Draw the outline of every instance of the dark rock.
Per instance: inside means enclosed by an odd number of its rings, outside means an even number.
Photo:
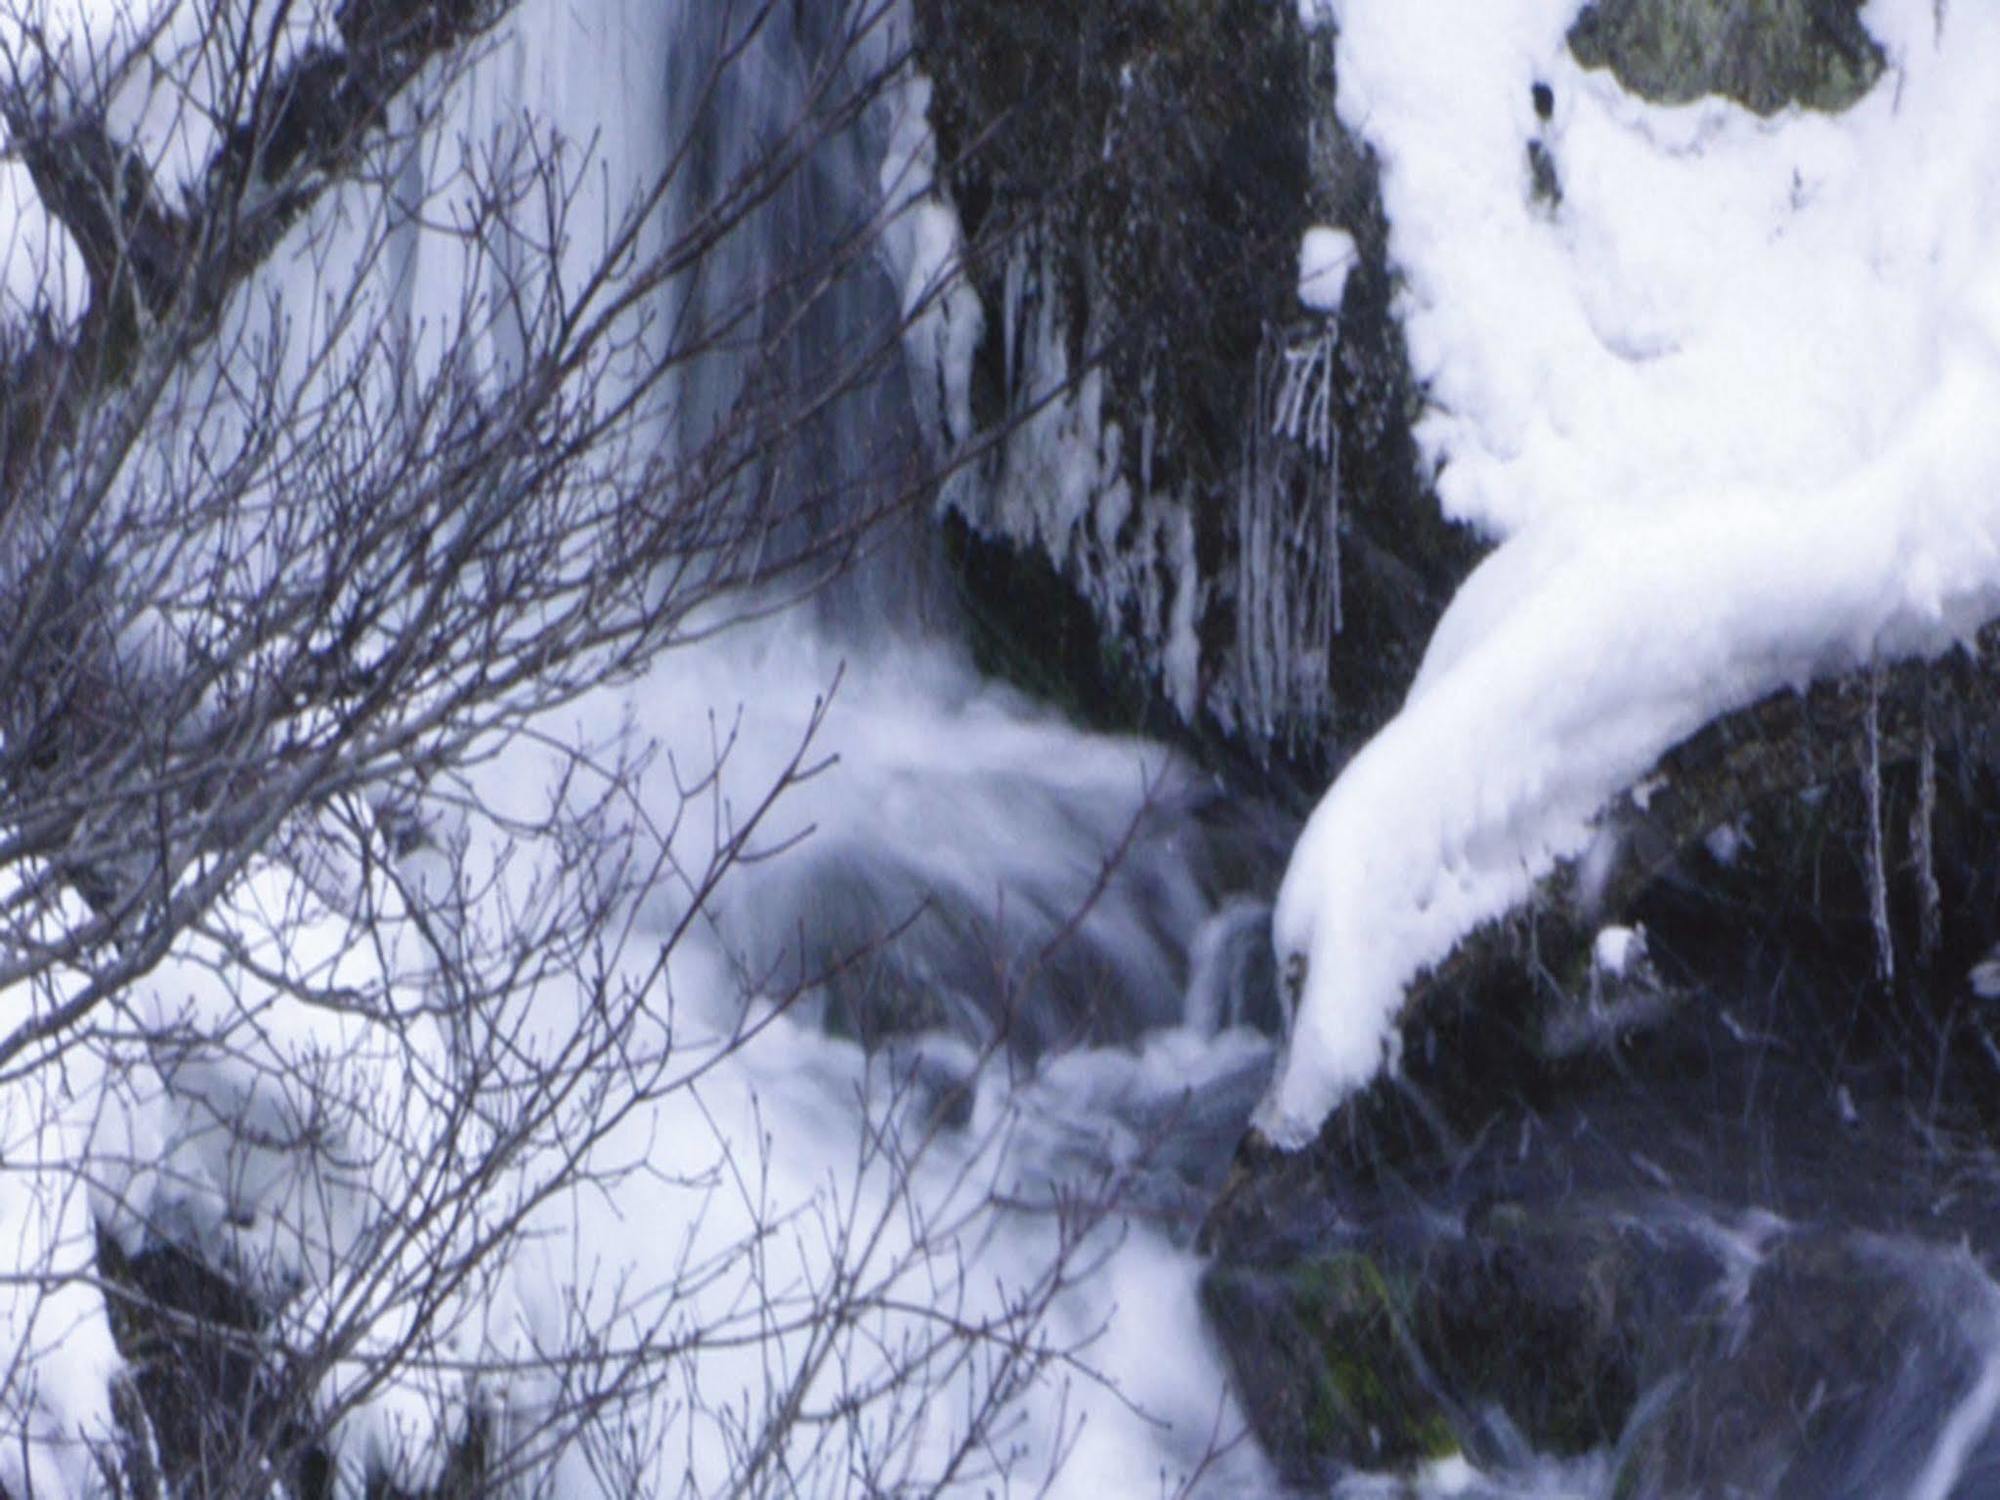
[[[1491,1464],[1524,1439],[1541,1453],[1578,1454],[1616,1440],[1644,1387],[1666,1369],[1682,1318],[1720,1281],[1725,1268],[1696,1220],[1655,1193],[1538,1208],[1516,1201],[1476,1203],[1462,1220],[1412,1208],[1333,1230],[1315,1249],[1268,1265],[1220,1262],[1204,1278],[1204,1306],[1225,1349],[1253,1427],[1282,1470],[1297,1482],[1322,1479],[1351,1467],[1399,1467],[1455,1450]]]
[[[1400,1467],[1459,1451],[1452,1424],[1426,1383],[1409,1332],[1413,1283],[1406,1274],[1387,1275],[1366,1253],[1347,1251],[1320,1256],[1276,1271],[1218,1266],[1202,1282],[1203,1307],[1213,1326],[1225,1331],[1224,1348],[1254,1431],[1288,1482],[1302,1485],[1327,1482],[1352,1466]]]
[[[976,420],[996,440],[946,499],[954,554],[987,665],[1080,708],[1090,720],[1177,735],[1224,764],[1239,756],[1261,774],[1274,760],[1312,788],[1399,703],[1436,618],[1475,555],[1470,539],[1442,521],[1420,475],[1409,425],[1420,404],[1390,308],[1393,294],[1374,160],[1335,118],[1331,36],[1302,29],[1294,8],[1249,0],[986,4],[971,0],[918,0],[919,61],[936,86],[931,112],[987,320],[972,382]],[[1063,470],[1101,469],[1088,503],[1066,510],[1049,502],[1047,423],[1018,441],[1005,435],[1051,399],[1037,372],[1060,368],[1073,381],[1095,370],[1102,388],[1063,422]],[[1296,296],[1301,235],[1312,222],[1345,227],[1361,252],[1337,320],[1311,317]],[[1321,446],[1270,432],[1287,356],[1312,347],[1331,425]]]
[[[1551,212],[1560,207],[1563,195],[1558,172],[1552,154],[1544,142],[1531,139],[1526,149],[1529,171],[1530,197]]]
[[[272,1315],[231,1276],[180,1245],[152,1240],[130,1253],[112,1235],[98,1233],[97,1259],[112,1336],[129,1369],[112,1391],[112,1407],[122,1438],[120,1492],[135,1495],[290,1495],[302,1500],[328,1500],[336,1491],[324,1422],[314,1410],[311,1389],[321,1363],[271,1338]],[[366,1476],[369,1500],[466,1500],[487,1493],[487,1427],[478,1413],[451,1447],[437,1488],[413,1496],[378,1474]]]
[[[1869,800],[1849,778],[1761,809],[1732,865],[1677,866],[1641,900],[1651,954],[1678,1003],[1621,1005],[1603,1035],[1550,1047],[1549,971],[1520,953],[1514,967],[1541,978],[1509,987],[1496,976],[1407,1031],[1402,1073],[1350,1099],[1307,1153],[1245,1152],[1207,1227],[1223,1297],[1207,1304],[1256,1431],[1293,1476],[1413,1459],[1419,1444],[1369,1446],[1359,1425],[1306,1420],[1322,1386],[1371,1388],[1345,1371],[1358,1359],[1380,1385],[1409,1395],[1413,1423],[1438,1415],[1464,1452],[1492,1474],[1542,1454],[1617,1451],[1622,1496],[1906,1494],[1952,1411],[1968,1404],[2000,1334],[1995,1292],[1975,1256],[2000,1248],[2000,1154],[1991,1142],[2000,1027],[1963,981],[1994,920],[1997,787],[1977,733],[1944,735],[1930,842],[1943,908],[1938,957],[1893,989],[1874,979],[1867,873],[1857,826]],[[1342,1314],[1338,1362],[1313,1340],[1328,1318],[1297,1290],[1296,1271],[1356,1256],[1391,1290],[1394,1319]],[[2000,1437],[1976,1441],[1957,1496],[1985,1495],[2000,1472]],[[1895,944],[1916,951],[1921,907],[1906,866],[1891,901]],[[1915,776],[1897,774],[1881,787],[1885,823],[1903,830],[1923,802]]]
[[[1763,1258],[1740,1301],[1723,1297],[1707,1310],[1687,1369],[1629,1442],[1613,1488],[1621,1500],[1717,1493],[1833,1499],[1912,1494],[1953,1415],[1985,1377],[2000,1319],[2000,1294],[1967,1252],[1865,1235],[1816,1233],[1783,1239]]]
[[[1425,1262],[1419,1302],[1419,1336],[1442,1386],[1466,1399],[1493,1402],[1543,1452],[1579,1454],[1615,1438],[1637,1398],[1640,1354],[1650,1333],[1646,1280],[1651,1248],[1611,1218],[1532,1213],[1518,1204],[1489,1207],[1461,1236],[1441,1239]]]
[[[1866,94],[1884,69],[1883,53],[1860,21],[1858,0],[1599,0],[1583,9],[1569,33],[1570,50],[1585,67],[1609,67],[1628,91],[1659,103],[1683,104],[1711,94],[1731,99],[1764,116],[1793,105],[1832,112],[1848,108]]]
[[[118,1413],[128,1428],[143,1420],[150,1429],[146,1467],[156,1463],[169,1493],[236,1493],[258,1475],[270,1482],[285,1474],[288,1489],[308,1499],[332,1494],[331,1471],[325,1453],[301,1420],[304,1399],[264,1336],[269,1316],[236,1282],[176,1245],[151,1244],[129,1255],[111,1235],[98,1235],[98,1267],[110,1290],[105,1303],[114,1341],[128,1365],[137,1408]]]

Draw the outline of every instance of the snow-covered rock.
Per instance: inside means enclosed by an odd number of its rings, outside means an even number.
[[[1564,42],[1574,6],[1555,0],[1466,3],[1450,18],[1356,0],[1340,16],[1341,112],[1378,150],[1413,364],[1433,400],[1418,433],[1451,511],[1507,539],[1468,581],[1441,622],[1402,712],[1351,763],[1303,832],[1274,913],[1280,964],[1302,978],[1297,1027],[1257,1124],[1280,1145],[1308,1140],[1332,1107],[1395,1057],[1397,1017],[1408,982],[1588,845],[1597,812],[1703,723],[1778,690],[1884,659],[1949,651],[2000,609],[2000,182],[1979,145],[2000,130],[2000,12],[1879,0],[1863,16],[1890,61],[1881,84],[1840,117],[1794,112],[1767,120],[1713,99],[1675,109],[1643,103],[1574,61]],[[1561,177],[1560,205],[1536,200],[1525,159],[1539,141]]]

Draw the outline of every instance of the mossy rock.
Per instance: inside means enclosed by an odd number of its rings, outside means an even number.
[[[1279,1270],[1214,1265],[1201,1283],[1204,1310],[1223,1338],[1240,1397],[1264,1449],[1291,1484],[1327,1483],[1350,1468],[1404,1469],[1460,1451],[1452,1423],[1417,1369],[1409,1327],[1414,1284],[1406,1275],[1386,1271],[1365,1253],[1340,1251],[1305,1259]]]
[[[1860,22],[1858,0],[1599,0],[1583,9],[1569,33],[1570,50],[1585,67],[1609,67],[1628,91],[1661,104],[1685,104],[1709,95],[1729,98],[1766,117],[1792,105],[1830,112],[1845,110],[1865,95],[1884,69],[1884,54]]]
[[[1633,1315],[1645,1269],[1635,1248],[1612,1221],[1537,1222],[1523,1209],[1511,1205],[1487,1213],[1478,1231],[1442,1244],[1426,1266],[1417,1311],[1420,1341],[1440,1381],[1467,1399],[1497,1404],[1540,1451],[1580,1455],[1617,1437],[1636,1400],[1640,1349],[1646,1336]]]
[[[1496,1433],[1515,1432],[1540,1453],[1578,1455],[1610,1447],[1627,1428],[1641,1393],[1675,1369],[1686,1354],[1685,1321],[1711,1298],[1726,1269],[1711,1245],[1676,1211],[1633,1196],[1594,1202],[1485,1201],[1470,1208],[1462,1226],[1428,1210],[1381,1217],[1366,1237],[1327,1236],[1253,1266],[1217,1263],[1204,1279],[1204,1305],[1254,1430],[1288,1479],[1321,1483],[1347,1466],[1393,1470],[1461,1450],[1481,1465],[1505,1458]]]

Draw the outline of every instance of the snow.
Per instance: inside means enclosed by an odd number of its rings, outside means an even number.
[[[4,123],[0,123],[0,319],[17,320],[33,307],[44,306],[59,325],[80,316],[87,302],[87,281],[82,262],[67,234],[41,206],[26,166],[8,155],[9,136]]]
[[[1593,942],[1592,959],[1595,972],[1607,978],[1621,978],[1647,955],[1644,929],[1613,924],[1600,929]]]
[[[2000,947],[1988,952],[1968,973],[1967,981],[1974,995],[1984,1000],[2000,999]]]
[[[65,1067],[45,1066],[0,1088],[0,1247],[0,1414],[10,1440],[0,1452],[0,1484],[11,1495],[86,1496],[98,1493],[95,1461],[88,1445],[112,1438],[109,1385],[121,1366],[95,1279],[95,1249],[83,1166],[101,1154],[115,1159],[129,1150],[117,1108],[108,1106],[99,1059],[80,1047],[63,1059]],[[23,985],[3,993],[10,1018],[27,1012]]]
[[[1597,811],[1702,723],[1774,691],[1882,660],[1951,650],[2000,606],[2000,177],[1982,146],[2000,130],[2000,11],[1877,0],[1862,15],[1890,62],[1872,93],[1837,118],[1793,110],[1765,121],[1723,101],[1654,107],[1574,64],[1561,40],[1576,6],[1561,0],[1466,0],[1443,15],[1384,0],[1350,0],[1339,9],[1340,114],[1376,148],[1413,369],[1431,397],[1417,435],[1448,511],[1502,539],[1446,612],[1402,711],[1350,764],[1307,823],[1274,909],[1279,955],[1305,961],[1299,1021],[1256,1123],[1279,1145],[1300,1145],[1343,1098],[1396,1058],[1396,1020],[1407,985],[1473,927],[1506,913],[1559,861],[1584,855]],[[1540,138],[1562,183],[1557,207],[1531,197],[1525,149]],[[1530,88],[1551,87],[1552,119],[1536,119]]]
[[[1313,226],[1304,233],[1301,241],[1299,299],[1308,308],[1324,314],[1338,315],[1347,279],[1359,256],[1353,238],[1343,230],[1326,226]]]
[[[337,43],[333,6],[318,4],[270,6],[249,0],[40,0],[31,28],[0,16],[0,39],[10,63],[47,88],[56,109],[105,97],[104,124],[113,140],[137,146],[154,183],[170,197],[195,188],[221,141],[219,123],[233,114],[234,59],[244,52],[271,59],[276,70],[291,66],[311,48]]]
[[[117,1074],[93,1036],[73,1030],[32,1045],[13,1059],[0,1093],[0,1431],[0,1488],[10,1495],[89,1498],[102,1492],[93,1448],[116,1437],[110,1399],[112,1383],[123,1371],[98,1285],[90,1168],[95,1162],[140,1160],[151,1148],[119,1095]],[[73,974],[45,973],[0,987],[0,1006],[10,1037],[75,999],[80,982]],[[57,942],[67,926],[86,915],[80,899],[66,897],[38,920],[23,921],[19,866],[0,872],[0,907],[13,912],[3,930],[10,947]]]

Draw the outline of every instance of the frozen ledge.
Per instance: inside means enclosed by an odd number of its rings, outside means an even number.
[[[1953,693],[1994,696],[1983,648],[2000,644],[1988,623],[2000,615],[2000,440],[1982,414],[2000,409],[2000,374],[1990,356],[1959,362],[1885,457],[1815,503],[1739,492],[1614,521],[1543,524],[1504,544],[1469,580],[1441,624],[1402,712],[1350,763],[1303,830],[1273,912],[1280,973],[1295,985],[1294,1029],[1252,1126],[1281,1150],[1308,1144],[1339,1103],[1397,1060],[1401,1025],[1413,998],[1444,981],[1465,941],[1528,905],[1611,914],[1674,851],[1773,792],[1827,779],[1836,742],[1849,763],[1871,742],[1877,759],[1913,754],[1927,661],[1941,667]]]
[[[1911,763],[1934,753],[1937,740],[1965,721],[2000,721],[2000,619],[1982,629],[1969,646],[1934,659],[1918,657],[1821,680],[1802,693],[1782,688],[1744,709],[1721,716],[1670,750],[1632,787],[1616,795],[1593,820],[1582,852],[1553,859],[1513,905],[1468,930],[1406,983],[1378,1044],[1378,1059],[1391,1064],[1400,1048],[1394,1033],[1438,1001],[1479,983],[1480,977],[1533,951],[1557,973],[1576,969],[1606,921],[1613,921],[1685,851],[1770,798]],[[1257,1147],[1294,1151],[1310,1143],[1322,1120],[1290,1126],[1270,1113],[1280,1091],[1275,1086],[1253,1124]],[[1364,1069],[1342,1091],[1342,1098],[1366,1084],[1377,1070]]]

